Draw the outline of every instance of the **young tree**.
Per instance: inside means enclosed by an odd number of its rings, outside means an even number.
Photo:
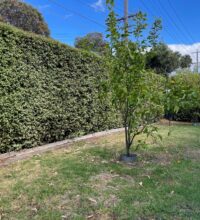
[[[82,49],[96,53],[100,55],[105,55],[107,53],[108,49],[108,44],[104,39],[102,33],[94,32],[96,33],[90,33],[88,34],[84,37],[77,37],[75,40],[75,47],[78,48]]]
[[[126,26],[121,26],[114,11],[114,0],[107,0],[108,8],[110,12],[107,20],[108,30],[109,34],[108,34],[110,45],[110,51],[108,59],[109,71],[109,78],[105,85],[106,92],[111,95],[113,103],[120,112],[125,130],[126,158],[129,158],[134,155],[130,155],[130,148],[134,143],[135,137],[141,133],[145,133],[149,135],[156,131],[156,127],[152,125],[163,113],[163,107],[162,103],[163,97],[163,82],[162,84],[163,77],[157,75],[149,71],[145,71],[145,51],[149,46],[148,41],[151,41],[151,43],[156,44],[157,38],[157,32],[161,29],[160,22],[155,21],[149,37],[145,39],[142,34],[147,28],[146,15],[141,12],[136,13],[133,18],[133,29],[131,29]],[[134,39],[134,42],[133,42],[129,39]]]
[[[46,23],[45,23],[43,18],[40,12],[31,6],[19,0],[0,0],[0,12],[1,20],[12,25],[22,29],[26,31],[29,31],[38,34],[46,36],[50,36],[50,32]]]

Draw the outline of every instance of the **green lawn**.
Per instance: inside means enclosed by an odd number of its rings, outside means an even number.
[[[53,220],[60,219],[100,219],[104,220],[109,219],[139,219],[143,220],[148,219],[200,219],[200,127],[184,126],[173,126],[171,136],[167,136],[169,128],[160,125],[159,130],[163,137],[163,141],[154,141],[149,139],[146,147],[137,151],[139,159],[135,164],[131,165],[119,163],[117,159],[119,155],[123,150],[124,137],[122,132],[117,134],[71,145],[68,149],[64,149],[38,156],[26,161],[16,163],[0,170],[0,219],[18,220],[29,219]]]

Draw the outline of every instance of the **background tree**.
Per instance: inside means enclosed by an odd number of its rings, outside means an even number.
[[[144,53],[149,45],[145,39],[144,41],[143,33],[147,28],[146,15],[141,12],[136,13],[133,17],[130,25],[132,29],[127,30],[127,27],[121,26],[114,11],[114,0],[107,0],[108,8],[110,12],[107,21],[108,29],[109,33],[108,36],[110,40],[110,52],[108,58],[108,69],[110,73],[108,80],[104,83],[106,94],[110,94],[112,98],[112,102],[121,114],[121,116],[125,130],[125,137],[126,153],[125,158],[134,158],[134,155],[130,155],[130,148],[134,143],[135,137],[141,133],[145,133],[148,135],[152,134],[156,131],[156,127],[152,125],[163,113],[163,107],[162,103],[163,97],[163,85],[162,83],[163,77],[157,75],[149,71],[145,71],[145,53]],[[153,27],[154,30],[149,33],[155,35],[147,39],[151,39],[151,43],[156,42],[155,34],[159,29],[160,31],[159,22],[155,21]],[[135,40],[132,42],[127,40],[128,37]]]
[[[191,66],[192,62],[192,59],[189,55],[185,55],[181,57],[180,62],[180,67],[183,68],[187,68]]]
[[[17,0],[0,0],[0,13],[1,19],[5,22],[27,31],[46,36],[50,36],[50,32],[49,29],[47,25],[44,21],[43,17],[40,12],[31,6],[21,1]]]
[[[85,49],[83,50],[90,51],[96,53],[100,55],[105,55],[107,53],[108,49],[108,44],[104,39],[102,33],[94,32],[96,33],[90,33],[83,37],[77,37],[75,40],[75,47],[81,49]]]
[[[156,73],[165,75],[166,76],[167,76],[172,72],[176,70],[181,67],[182,68],[187,68],[191,66],[192,60],[190,56],[188,55],[182,56],[179,52],[175,52],[171,50],[168,46],[162,43],[155,46],[153,46],[151,50],[147,53],[146,66],[148,68],[153,69]]]

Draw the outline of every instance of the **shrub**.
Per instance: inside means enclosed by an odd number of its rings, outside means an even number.
[[[179,112],[178,111],[175,115],[174,113],[172,119],[176,121],[193,122],[200,122],[200,108],[198,109],[180,109]]]
[[[187,72],[189,73],[180,73],[170,78],[169,82],[169,86],[171,97],[173,97],[172,103],[176,103],[178,107],[178,109],[177,113],[170,113],[172,119],[180,121],[191,121],[196,122],[200,121],[200,74],[193,73]]]
[[[100,80],[107,77],[103,66],[103,62],[98,56],[72,48],[68,46],[46,38],[22,31],[0,22],[0,152],[25,148],[30,148],[42,144],[61,140],[78,135],[113,128],[120,124],[114,111],[111,107],[109,99],[103,101],[99,98]]]

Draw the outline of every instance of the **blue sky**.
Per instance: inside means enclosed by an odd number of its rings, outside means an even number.
[[[150,21],[159,16],[163,22],[163,30],[161,34],[161,39],[169,45],[172,49],[177,50],[184,54],[188,53],[192,56],[192,52],[199,48],[200,50],[200,15],[199,11],[200,7],[200,0],[129,0],[129,12],[132,13],[141,10],[147,13]],[[83,36],[90,32],[101,32],[105,33],[105,21],[107,13],[105,4],[105,0],[24,0],[28,3],[40,10],[49,26],[52,38],[73,46],[76,36]],[[116,0],[116,12],[123,16],[123,0]]]

